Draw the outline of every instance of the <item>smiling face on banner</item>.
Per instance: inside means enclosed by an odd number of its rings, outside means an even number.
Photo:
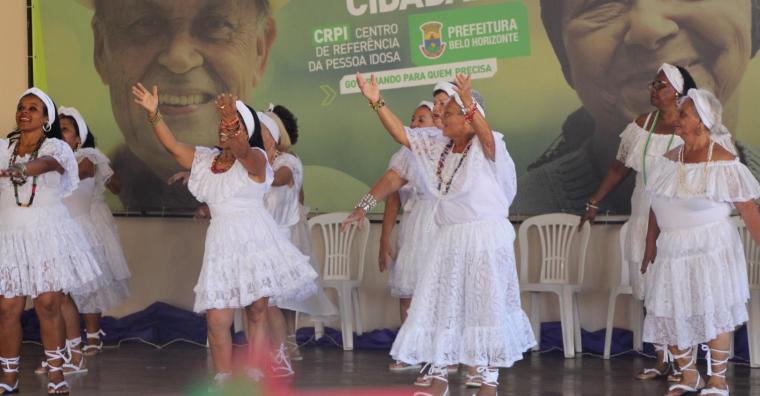
[[[146,121],[144,111],[133,103],[130,94],[131,86],[141,81],[146,87],[159,86],[159,107],[164,119],[179,140],[189,144],[211,146],[215,145],[218,116],[213,99],[219,92],[228,92],[247,99],[265,71],[270,50],[275,38],[275,26],[268,9],[268,1],[204,0],[125,0],[121,1],[97,1],[93,22],[95,66],[103,82],[109,86],[113,112],[128,148],[162,178],[177,170],[177,166],[154,137],[151,127]]]
[[[751,4],[750,0],[705,0],[697,3],[685,1],[642,0],[626,2],[592,2],[584,0],[565,0],[561,7],[561,37],[566,56],[566,77],[578,94],[585,108],[598,120],[613,117],[627,121],[650,109],[648,84],[663,62],[686,67],[700,86],[715,92],[721,101],[730,102],[749,62],[752,47]],[[616,134],[620,131],[609,131]]]

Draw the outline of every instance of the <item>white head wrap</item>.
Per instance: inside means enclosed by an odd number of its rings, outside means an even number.
[[[446,93],[449,97],[454,96],[456,93],[454,84],[453,84],[449,82],[442,81],[437,83],[434,87],[433,92],[433,96],[438,91],[442,91]]]
[[[28,95],[33,95],[39,98],[43,102],[46,107],[48,116],[48,120],[45,124],[50,128],[54,122],[56,118],[55,107],[51,98],[44,92],[38,88],[32,87],[23,92],[19,97],[19,101],[24,97]]]
[[[422,100],[418,105],[416,109],[423,107],[424,107],[428,108],[432,113],[434,106],[435,105],[431,102]]]
[[[269,131],[276,143],[279,143],[281,131],[276,121],[271,117],[265,113],[261,112],[257,112],[258,117],[261,122]]]
[[[239,114],[242,116],[242,120],[246,128],[247,133],[249,140],[252,136],[255,128],[255,123],[253,115],[249,108],[241,101],[237,99],[236,103],[236,108]]]
[[[733,143],[731,134],[727,128],[722,124],[722,105],[715,95],[709,91],[704,89],[690,89],[684,99],[691,99],[699,117],[702,122],[709,131],[712,138],[733,154],[736,155],[737,151]]]
[[[663,63],[657,72],[663,72],[670,83],[675,89],[679,94],[684,95],[684,78],[680,71],[677,67],[667,63]]]
[[[67,116],[73,118],[76,122],[81,144],[85,144],[84,143],[89,133],[89,131],[84,119],[80,113],[76,108],[70,107],[63,107],[63,106],[59,108],[59,116]]]

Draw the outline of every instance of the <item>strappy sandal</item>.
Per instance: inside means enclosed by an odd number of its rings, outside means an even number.
[[[66,340],[66,347],[69,356],[68,361],[63,364],[64,371],[64,375],[72,374],[85,373],[89,370],[85,366],[85,358],[82,350],[78,348],[82,343],[81,337],[78,337],[70,340]],[[71,363],[73,360],[73,353],[79,354],[81,357],[78,364]]]
[[[701,348],[706,352],[705,358],[707,361],[707,374],[709,377],[716,376],[724,379],[727,371],[727,364],[729,360],[730,351],[720,350],[709,348],[709,346],[703,344]],[[701,389],[700,395],[706,395],[729,396],[729,388],[724,389],[712,387],[708,388]],[[713,352],[721,353],[726,355],[726,359],[714,359],[712,355]],[[723,369],[719,371],[713,371],[713,365],[724,365]]]
[[[273,356],[271,371],[273,378],[286,378],[294,376],[295,373],[290,362],[285,344],[283,342],[280,346],[277,352]]]
[[[499,384],[498,382],[499,372],[498,368],[481,367],[477,367],[476,370],[482,379],[481,386],[491,387],[497,389]],[[476,392],[471,395],[476,396]],[[498,396],[498,393],[495,394]]]
[[[295,335],[290,335],[286,337],[286,343],[288,350],[288,354],[291,361],[302,361],[303,357],[300,352],[298,343],[297,343]]]
[[[473,374],[469,374],[469,369],[465,376],[465,386],[469,388],[480,388],[483,382],[483,377],[481,374],[481,367],[475,367],[477,373]]]
[[[47,357],[47,365],[48,375],[57,372],[63,372],[64,370],[62,366],[69,361],[64,353],[66,349],[57,349],[55,350],[45,350],[44,352]],[[54,383],[49,381],[47,387],[48,395],[65,396],[69,395],[69,383],[65,380],[61,380],[60,382]],[[50,363],[55,360],[62,360],[61,366],[55,366]]]
[[[449,392],[448,379],[448,370],[446,366],[439,367],[439,366],[430,365],[430,367],[425,377],[427,377],[431,380],[431,384],[426,387],[432,387],[432,381],[437,379],[446,383],[446,387],[441,395],[442,396],[448,396]],[[414,392],[412,396],[437,396],[427,392],[416,391],[418,392]]]
[[[428,374],[429,369],[431,365],[430,363],[424,363],[421,368],[419,372],[420,375],[415,379],[414,386],[421,387],[428,387],[432,386],[432,378]]]
[[[402,373],[412,371],[417,371],[421,369],[422,365],[420,364],[408,364],[398,360],[397,360],[389,365],[389,371],[396,373]]]
[[[649,380],[659,379],[666,376],[670,379],[669,374],[673,368],[672,360],[671,355],[668,349],[664,345],[656,344],[654,345],[656,352],[663,352],[663,359],[662,361],[665,365],[661,371],[656,368],[645,368],[636,375],[635,379],[644,381]],[[672,382],[676,382],[680,381],[680,379],[677,381],[670,381]]]
[[[17,373],[15,384],[13,386],[0,382],[0,388],[2,391],[1,395],[7,395],[14,394],[19,392],[19,381],[18,376],[20,364],[20,357],[19,356],[12,358],[6,358],[0,357],[0,365],[2,365],[2,373]]]
[[[683,391],[677,395],[682,395],[686,393],[692,393],[699,392],[704,386],[704,382],[698,370],[693,367],[696,363],[696,352],[693,347],[688,347],[690,348],[680,355],[674,355],[672,356],[674,360],[685,358],[691,356],[689,363],[680,368],[682,372],[689,371],[697,372],[697,379],[695,385],[691,386],[683,384],[677,384],[671,385],[668,389],[668,393],[675,391]]]
[[[91,344],[85,345],[82,349],[82,353],[86,356],[94,356],[102,352],[103,344],[101,337],[107,334],[101,329],[94,333],[87,332],[86,335],[87,340],[93,339],[99,341],[98,344],[89,345]]]

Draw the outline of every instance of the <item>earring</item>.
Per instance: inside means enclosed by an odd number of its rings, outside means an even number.
[[[44,124],[42,130],[43,128],[43,131],[47,133],[48,131],[49,133],[51,129],[51,125],[47,124]]]

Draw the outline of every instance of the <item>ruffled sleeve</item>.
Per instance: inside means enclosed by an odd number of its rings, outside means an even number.
[[[294,181],[294,185],[300,189],[303,183],[303,166],[300,160],[294,155],[287,153],[283,153],[276,157],[273,162],[272,167],[274,173],[282,167],[287,167],[291,170],[293,177]]]
[[[495,161],[488,161],[492,166],[495,172],[498,183],[505,194],[508,201],[511,204],[517,192],[517,181],[515,164],[508,151],[504,139],[504,135],[498,132],[494,132],[495,148]]]
[[[44,175],[41,179],[41,184],[51,188],[57,188],[60,197],[67,197],[77,188],[79,181],[79,170],[77,160],[69,145],[63,141],[55,138],[47,138],[43,143],[38,153],[38,157],[49,156],[55,159],[65,171],[59,175],[54,175],[50,173]]]
[[[10,158],[9,147],[9,140],[7,139],[0,139],[0,167],[4,168],[8,166],[9,158]]]
[[[405,147],[401,147],[391,158],[388,165],[387,170],[392,170],[399,174],[400,176],[408,181],[411,179],[412,171],[412,167],[411,169],[413,159],[412,154],[409,149]]]
[[[639,150],[636,149],[641,142],[642,138],[646,136],[646,132],[638,126],[635,122],[631,122],[620,135],[621,140],[616,157],[616,159],[624,164],[628,167],[633,169],[639,171],[641,167],[641,155],[637,155]]]
[[[92,162],[95,167],[95,176],[94,176],[97,192],[103,192],[105,189],[105,183],[115,174],[110,166],[110,160],[99,150],[95,148],[91,148],[81,148],[75,152],[75,156],[78,162],[81,162],[85,158]]]
[[[760,185],[748,168],[737,159],[726,161],[718,161],[708,164],[706,173],[704,163],[682,165],[663,157],[658,160],[651,174],[647,188],[653,194],[666,197],[686,199],[691,198],[704,198],[720,202],[746,202],[760,198]]]

